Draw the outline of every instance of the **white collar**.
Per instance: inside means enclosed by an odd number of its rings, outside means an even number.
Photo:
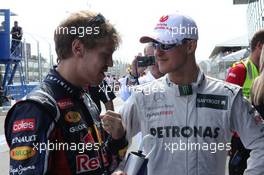
[[[196,82],[194,82],[188,85],[178,85],[169,80],[168,74],[165,75],[165,80],[168,87],[172,87],[176,89],[176,96],[181,96],[190,95],[197,92],[198,89],[202,84],[205,78],[205,76],[203,72],[199,69],[198,77],[197,78]]]

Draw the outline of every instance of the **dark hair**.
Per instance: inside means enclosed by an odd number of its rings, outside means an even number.
[[[251,47],[251,51],[254,51],[258,43],[260,42],[260,44],[263,44],[264,42],[264,29],[260,29],[260,30],[256,32],[252,38],[250,46]]]
[[[72,14],[57,27],[54,33],[55,49],[58,57],[57,61],[68,58],[72,55],[72,42],[77,39],[83,43],[86,49],[92,49],[105,42],[106,41],[111,41],[114,45],[115,48],[117,48],[120,42],[120,37],[113,25],[108,22],[101,14],[97,14],[89,11],[80,11]]]

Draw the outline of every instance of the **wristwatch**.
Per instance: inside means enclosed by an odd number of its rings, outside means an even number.
[[[129,86],[139,85],[138,77],[133,77],[135,76],[131,75],[131,73],[127,76],[126,85]]]

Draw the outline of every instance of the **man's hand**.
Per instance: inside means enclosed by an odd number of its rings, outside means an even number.
[[[103,127],[106,131],[108,133],[112,136],[112,138],[116,140],[122,138],[124,136],[125,132],[125,130],[122,124],[121,115],[112,111],[108,110],[105,114],[101,116],[102,121],[103,125]]]
[[[140,52],[137,57],[136,55],[134,59],[132,62],[132,67],[131,74],[135,77],[140,77],[142,74],[147,68],[148,67],[138,67],[138,56],[142,56],[142,55]]]
[[[122,171],[116,171],[118,172],[113,172],[112,175],[127,175],[127,173],[125,173]]]
[[[124,172],[122,171],[118,171],[111,174],[112,175],[128,175]]]

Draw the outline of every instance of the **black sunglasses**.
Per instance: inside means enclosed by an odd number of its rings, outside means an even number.
[[[173,48],[178,46],[184,44],[189,41],[192,41],[192,39],[190,39],[184,38],[183,40],[178,43],[172,44],[163,44],[156,41],[154,41],[153,40],[152,45],[154,49],[158,49],[158,48],[163,51],[168,51]]]
[[[90,20],[89,20],[88,24],[89,22],[91,26],[92,24],[92,26],[96,24],[97,25],[99,25],[105,23],[106,20],[105,17],[101,14],[100,13],[98,14],[93,18]]]
[[[157,42],[153,42],[152,45],[154,49],[158,49],[158,48],[162,50],[163,51],[167,51],[173,48],[182,44],[183,43],[171,44],[164,44]]]

